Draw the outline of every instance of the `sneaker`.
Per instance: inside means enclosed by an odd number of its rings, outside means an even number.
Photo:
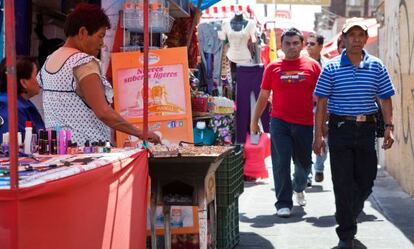
[[[305,194],[302,190],[302,192],[295,192],[296,200],[298,205],[303,206],[307,205],[306,204]]]
[[[348,240],[340,240],[337,247],[339,249],[353,249],[354,247],[354,240],[352,239]]]
[[[307,182],[307,187],[312,187],[312,179],[309,179],[308,177]]]
[[[315,175],[315,181],[318,182],[322,182],[324,180],[324,176],[323,172],[316,172]]]
[[[281,209],[278,209],[276,214],[278,214],[276,215],[283,218],[287,218],[290,217],[291,213],[291,210],[288,208],[280,208]]]

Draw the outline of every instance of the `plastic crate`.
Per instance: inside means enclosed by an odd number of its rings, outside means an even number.
[[[242,194],[244,188],[243,173],[243,166],[244,162],[243,157],[243,150],[241,146],[237,146],[228,156],[223,159],[223,161],[216,171],[216,203],[218,207],[225,207],[229,205],[234,202],[235,198]]]
[[[217,245],[217,249],[231,249],[235,247],[239,242],[240,238],[239,229],[239,215],[238,202],[238,198],[236,198],[235,201],[226,207],[217,207],[217,239],[216,237]]]

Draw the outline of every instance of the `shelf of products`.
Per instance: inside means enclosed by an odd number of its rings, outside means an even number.
[[[144,24],[143,20],[144,14],[143,0],[126,0],[121,11],[121,21],[122,19],[121,27],[123,28],[124,38],[123,47],[121,47],[121,51],[127,52],[128,51],[139,51],[143,49],[143,42]],[[174,18],[170,14],[170,4],[165,0],[149,0],[149,20],[150,45],[150,49],[157,49],[162,47],[160,43],[161,38],[160,34],[170,32],[174,22]]]

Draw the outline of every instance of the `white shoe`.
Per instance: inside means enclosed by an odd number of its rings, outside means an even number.
[[[301,206],[305,206],[306,204],[305,193],[303,192],[295,192],[297,204]]]
[[[282,209],[278,209],[276,215],[277,213],[277,216],[285,218],[290,217],[291,213],[291,210],[288,208],[280,208]]]

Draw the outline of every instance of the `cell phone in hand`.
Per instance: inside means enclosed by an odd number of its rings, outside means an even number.
[[[250,144],[255,145],[259,144],[260,136],[262,134],[258,133],[256,134],[250,134]]]

